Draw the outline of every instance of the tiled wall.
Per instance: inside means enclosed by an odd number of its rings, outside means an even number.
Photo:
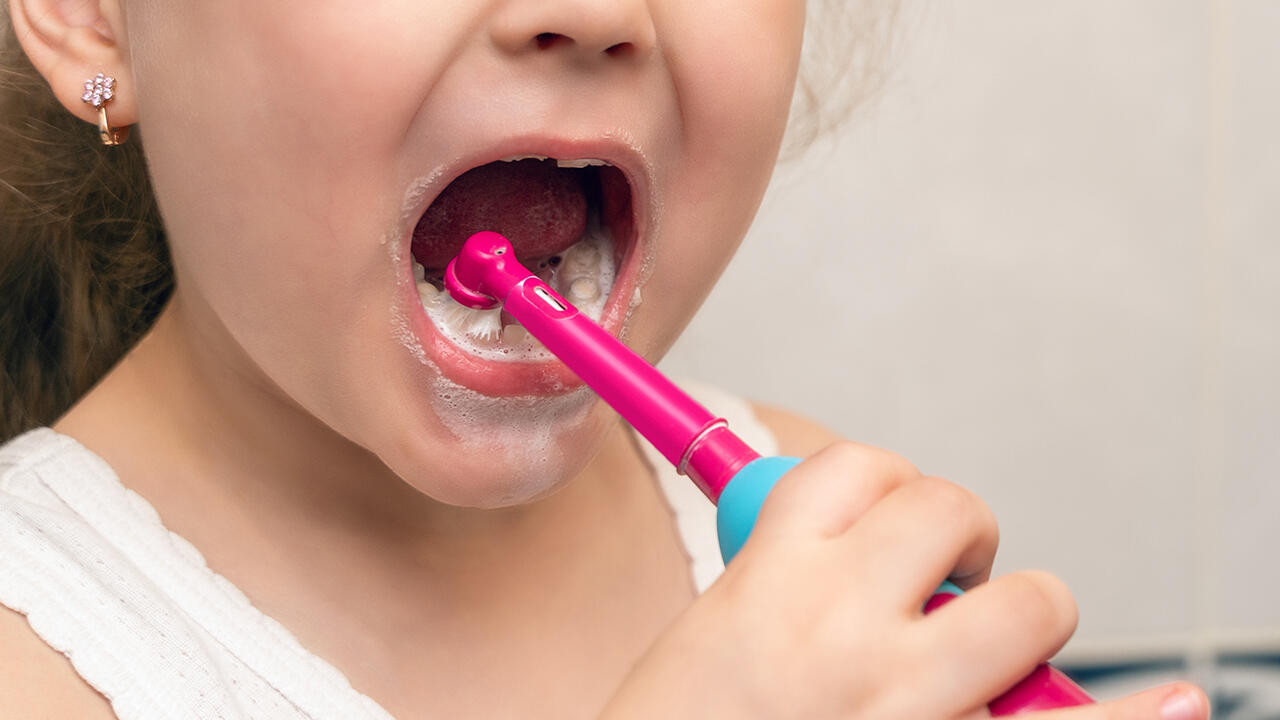
[[[759,219],[722,283],[663,366],[676,375],[711,379],[755,399],[795,408],[853,438],[898,450],[924,469],[973,487],[996,509],[1004,532],[998,571],[1042,566],[1065,578],[1078,596],[1082,625],[1063,658],[1078,663],[1187,656],[1200,665],[1220,651],[1280,651],[1280,303],[1280,1],[905,1],[889,86],[843,132],[779,171]]]

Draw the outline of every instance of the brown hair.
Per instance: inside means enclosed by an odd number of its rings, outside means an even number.
[[[108,371],[152,324],[173,290],[173,273],[161,218],[151,186],[139,128],[134,128],[127,144],[110,148],[100,143],[96,130],[65,110],[19,46],[6,12],[0,10],[4,34],[0,42],[0,443],[25,430],[53,422]],[[881,0],[828,0],[809,18],[804,61],[785,152],[790,156],[849,117],[851,109],[880,87],[887,36],[898,5]]]
[[[825,0],[814,3],[815,9],[808,13],[801,67],[782,153],[783,159],[790,159],[804,152],[820,137],[833,132],[853,118],[856,109],[870,102],[882,88],[891,70],[890,62],[898,36],[900,4],[894,0]]]
[[[51,423],[106,373],[149,327],[171,293],[174,276],[137,129],[125,146],[102,146],[95,128],[67,112],[21,50],[6,14],[0,13],[4,34],[0,47],[0,443],[29,428]]]

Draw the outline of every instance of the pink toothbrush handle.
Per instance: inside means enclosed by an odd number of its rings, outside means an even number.
[[[991,715],[997,717],[1090,704],[1095,702],[1083,689],[1063,673],[1047,663],[1042,663],[1027,676],[988,705]],[[959,596],[948,591],[944,590],[931,597],[923,610],[928,614]]]
[[[500,234],[480,231],[468,239],[458,257],[448,265],[445,275],[445,287],[458,302],[471,307],[484,308],[499,304],[635,428],[681,472],[687,474],[713,500],[736,471],[759,455],[724,427],[726,423],[691,398],[655,368],[600,327],[517,261],[511,244]]]
[[[691,398],[640,356],[622,344],[575,308],[540,279],[530,276],[516,285],[503,302],[504,309],[560,359],[662,453],[668,461],[699,483],[708,473],[695,471],[699,460],[686,455],[692,440],[702,436],[716,439],[706,449],[732,443],[736,438],[723,429],[725,423]],[[728,455],[736,455],[738,461],[723,469],[726,479],[757,455],[739,441]],[[704,492],[711,493],[711,487],[702,487]]]

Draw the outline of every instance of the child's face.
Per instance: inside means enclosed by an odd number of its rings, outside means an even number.
[[[302,2],[140,0],[128,6],[129,49],[142,129],[174,256],[180,298],[208,352],[234,357],[334,430],[373,452],[396,474],[443,503],[493,507],[543,496],[585,465],[608,424],[609,412],[551,361],[528,363],[484,359],[443,339],[415,290],[410,248],[418,221],[444,187],[470,168],[516,154],[605,159],[620,169],[626,183],[592,180],[593,171],[568,171],[569,196],[601,209],[618,255],[617,278],[603,311],[604,325],[652,361],[666,351],[709,290],[741,240],[767,183],[788,112],[805,17],[803,0],[526,0]],[[528,202],[530,188],[564,173],[538,171],[512,181],[511,204]]]

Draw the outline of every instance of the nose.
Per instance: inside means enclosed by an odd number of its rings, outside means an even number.
[[[560,52],[571,53],[587,60],[603,57],[638,57],[649,53],[656,45],[656,33],[646,0],[513,0],[506,3],[492,19],[490,34],[495,45],[503,51],[514,54],[533,52]]]

